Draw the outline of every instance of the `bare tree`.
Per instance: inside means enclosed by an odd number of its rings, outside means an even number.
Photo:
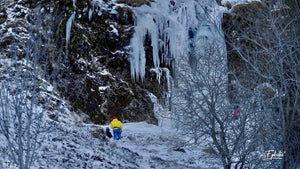
[[[228,71],[225,57],[222,58],[215,45],[208,45],[205,52],[197,53],[191,65],[185,60],[177,60],[176,71],[178,84],[172,94],[173,112],[178,123],[177,127],[187,131],[197,142],[205,136],[209,138],[222,161],[224,168],[230,168],[233,163],[235,168],[241,168],[255,166],[264,168],[269,167],[278,167],[281,163],[282,168],[296,168],[299,164],[300,141],[299,126],[299,54],[299,37],[300,33],[299,18],[299,2],[292,0],[288,1],[268,1],[267,5],[262,2],[254,2],[237,6],[233,10],[233,16],[225,21],[229,29],[225,31],[228,55]],[[274,150],[278,152],[284,152],[284,157],[274,160],[272,158],[265,161],[258,157],[268,150]],[[232,106],[239,104],[240,114],[238,120],[232,120]]]
[[[228,100],[228,76],[229,72],[227,66],[227,59],[222,47],[219,46],[217,42],[211,42],[206,44],[202,51],[196,50],[193,66],[191,66],[187,60],[179,60],[180,64],[177,66],[178,86],[173,89],[172,97],[173,113],[179,129],[186,131],[194,139],[195,143],[205,140],[210,143],[213,150],[221,160],[224,168],[229,169],[234,165],[237,168],[243,168],[250,165],[250,161],[255,158],[259,155],[252,155],[251,152],[254,152],[258,146],[259,142],[258,136],[262,130],[264,122],[263,118],[260,120],[257,119],[257,112],[252,112],[253,102],[249,99],[240,99],[239,108],[239,114],[237,119],[233,119],[233,105]]]
[[[269,112],[267,120],[268,128],[265,135],[268,143],[274,145],[273,148],[277,148],[277,151],[284,151],[284,157],[282,161],[282,168],[294,168],[299,167],[300,155],[300,129],[299,125],[300,109],[299,104],[300,74],[299,70],[300,64],[300,17],[299,2],[292,0],[284,0],[280,1],[253,2],[247,5],[241,5],[234,8],[233,11],[235,15],[229,19],[233,22],[227,24],[229,28],[225,32],[227,41],[228,49],[232,50],[231,57],[239,61],[241,66],[232,66],[230,70],[234,71],[236,76],[231,76],[229,81],[231,86],[235,80],[240,82],[240,87],[248,90],[253,95],[258,94],[256,89],[260,89],[264,99],[256,100],[257,106],[255,111],[264,113]],[[239,96],[245,94],[239,92]],[[272,109],[266,112],[266,108]]]
[[[51,94],[53,94],[54,90],[48,81],[57,75],[59,57],[53,57],[54,46],[51,44],[50,35],[48,31],[42,29],[42,25],[41,18],[32,18],[34,21],[33,25],[30,29],[28,39],[26,45],[17,43],[13,43],[11,49],[11,58],[6,59],[6,64],[2,70],[8,76],[2,76],[0,84],[0,132],[5,136],[8,150],[8,154],[5,154],[9,161],[21,169],[29,169],[36,158],[36,151],[42,141],[42,137],[48,132],[51,126],[45,117],[47,108],[51,103]]]

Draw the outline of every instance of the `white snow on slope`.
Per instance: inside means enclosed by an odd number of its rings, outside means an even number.
[[[107,127],[91,124],[87,124],[75,125],[73,120],[66,116],[58,118],[64,119],[64,123],[56,123],[56,127],[45,137],[41,147],[37,152],[37,160],[31,169],[81,169],[85,168],[92,169],[177,169],[218,169],[222,167],[215,157],[201,151],[205,147],[199,146],[195,146],[188,145],[185,136],[173,130],[166,130],[154,125],[145,122],[133,123],[124,123],[122,136],[122,140],[115,140],[111,139],[107,141],[102,135],[98,138],[93,137],[92,133],[96,130]],[[1,165],[6,161],[0,158]],[[1,143],[0,147],[3,151],[5,148]],[[3,142],[4,137],[0,137],[0,142]]]
[[[41,110],[44,114],[43,123],[53,124],[51,129],[42,135],[42,141],[39,148],[36,152],[37,157],[31,169],[100,169],[148,169],[152,168],[159,169],[178,169],[215,168],[220,168],[217,158],[204,153],[202,149],[206,147],[201,145],[195,146],[187,145],[188,141],[183,134],[175,131],[171,128],[165,126],[161,127],[149,124],[145,122],[135,123],[124,123],[123,134],[123,138],[121,141],[109,140],[100,134],[100,138],[92,134],[107,126],[82,123],[84,117],[78,115],[74,112],[70,111],[68,103],[61,100],[54,95],[46,93],[45,97],[51,103],[52,111],[45,109]],[[8,168],[5,165],[9,158],[8,155],[7,143],[5,138],[0,132],[0,168]],[[5,65],[0,68],[1,73],[7,70],[6,66],[10,65],[7,59],[0,59],[0,63]],[[45,85],[46,88],[52,91],[54,86]],[[59,102],[59,106],[54,106]]]
[[[142,169],[148,169],[152,168],[159,169],[192,169],[199,168],[203,169],[207,168],[212,169],[216,169],[221,168],[221,166],[216,158],[202,151],[204,147],[203,145],[189,145],[188,140],[183,134],[172,129],[164,128],[143,122],[139,122],[137,123],[127,123],[123,124],[122,140],[110,140],[111,143],[115,143],[117,147],[125,148],[139,155],[137,162]]]

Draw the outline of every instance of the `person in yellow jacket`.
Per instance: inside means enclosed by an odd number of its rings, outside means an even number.
[[[115,140],[121,140],[122,127],[123,127],[121,122],[114,116],[113,115],[112,120],[110,124],[110,128],[111,127],[113,131],[113,135]]]

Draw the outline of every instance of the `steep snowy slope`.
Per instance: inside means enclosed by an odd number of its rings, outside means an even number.
[[[209,169],[217,169],[221,166],[216,157],[203,151],[206,147],[203,145],[197,145],[191,146],[187,144],[187,140],[183,134],[170,129],[166,129],[143,122],[138,123],[124,123],[124,128],[121,141],[113,140],[108,140],[100,134],[100,137],[95,137],[98,130],[106,126],[87,124],[82,124],[80,127],[73,124],[60,124],[56,130],[48,134],[43,143],[42,149],[38,152],[39,156],[34,168],[55,168],[60,169],[81,168],[102,169],[111,168],[116,169],[120,168],[129,169],[148,169],[152,168],[159,169],[194,169],[198,168]]]
[[[81,118],[69,110],[67,103],[63,103],[58,109],[58,111],[49,111],[45,110],[46,114],[42,120],[48,123],[51,128],[40,136],[38,148],[36,152],[36,159],[31,169],[81,169],[85,168],[90,169],[147,169],[153,168],[158,169],[190,169],[203,168],[216,169],[221,167],[215,155],[203,151],[209,147],[203,143],[200,145],[189,145],[189,140],[184,134],[167,127],[159,127],[145,122],[135,123],[124,123],[122,137],[121,141],[109,139],[104,136],[104,129],[108,126],[104,126],[82,123]],[[5,169],[16,165],[8,159],[8,152],[6,140],[1,134],[0,141],[0,166]]]

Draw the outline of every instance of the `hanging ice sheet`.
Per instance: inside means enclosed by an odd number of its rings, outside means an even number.
[[[146,57],[144,46],[146,35],[150,35],[153,56],[153,65],[155,69],[159,68],[161,62],[166,62],[167,60],[174,59],[181,57],[188,57],[191,46],[198,45],[205,42],[207,39],[211,39],[218,34],[212,25],[208,20],[208,12],[210,12],[210,16],[216,16],[212,7],[215,6],[215,2],[207,1],[189,0],[191,1],[181,0],[174,1],[172,0],[158,0],[149,6],[145,5],[134,9],[136,14],[135,27],[135,32],[130,42],[131,50],[131,55],[128,57],[131,65],[131,76],[134,81],[143,81],[145,75]],[[213,17],[210,19],[218,19],[218,17]],[[214,30],[217,33],[213,33]]]

